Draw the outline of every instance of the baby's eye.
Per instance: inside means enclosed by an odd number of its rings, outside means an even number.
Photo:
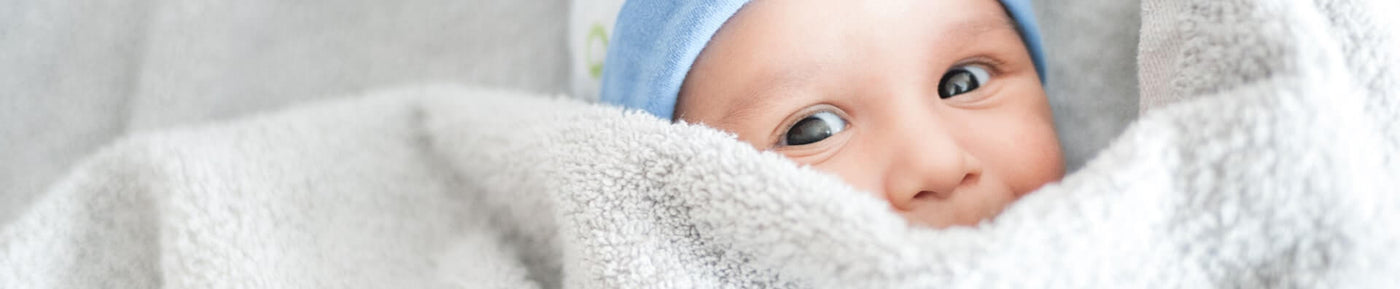
[[[941,99],[946,99],[975,90],[985,83],[989,79],[990,75],[985,67],[975,64],[956,66],[948,71],[942,76],[939,85],[939,95]]]
[[[822,111],[803,118],[791,126],[785,133],[780,145],[789,146],[805,145],[821,141],[840,132],[845,129],[847,125],[846,121],[834,113],[826,111]]]

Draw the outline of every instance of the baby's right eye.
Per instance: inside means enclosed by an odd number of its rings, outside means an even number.
[[[846,121],[839,116],[832,112],[826,111],[821,111],[808,116],[798,121],[794,124],[785,132],[780,145],[787,146],[793,146],[804,145],[818,142],[826,139],[840,132],[845,129],[847,125]]]

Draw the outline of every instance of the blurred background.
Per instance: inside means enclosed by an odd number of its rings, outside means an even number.
[[[414,83],[444,82],[501,87],[591,99],[591,88],[576,81],[589,58],[585,38],[569,31],[586,31],[591,22],[579,22],[579,11],[607,10],[620,0],[313,0],[0,0],[0,87],[0,225],[84,157],[128,134],[235,118],[313,100],[355,96],[367,90]],[[1138,0],[1043,0],[1035,2],[1048,57],[1047,89],[1070,170],[1078,168],[1138,116],[1138,94],[1136,58],[1139,21]]]

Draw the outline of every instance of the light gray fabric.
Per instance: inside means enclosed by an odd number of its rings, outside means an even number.
[[[564,0],[519,0],[287,1],[267,0],[229,1],[133,0],[9,0],[0,13],[0,125],[0,223],[25,206],[76,161],[127,133],[221,120],[311,100],[352,95],[369,88],[432,81],[501,86],[551,94],[567,89],[567,56],[564,40],[568,7]]]
[[[798,166],[775,153],[757,151],[726,133],[573,101],[552,100],[514,92],[443,86],[408,87],[350,101],[328,102],[232,122],[134,136],[87,160],[22,216],[0,230],[0,287],[239,288],[246,287],[601,288],[1392,288],[1400,279],[1400,195],[1400,130],[1393,94],[1400,86],[1394,73],[1396,28],[1378,20],[1381,1],[1336,0],[1311,3],[1258,0],[1188,0],[1170,17],[1148,17],[1147,31],[1180,26],[1180,44],[1162,73],[1143,74],[1147,83],[1166,75],[1180,101],[1152,109],[1083,169],[1018,201],[995,219],[977,227],[934,230],[910,226],[872,194],[854,190],[836,177]],[[1200,77],[1227,71],[1228,77]]]
[[[234,121],[135,135],[86,160],[15,220],[0,227],[0,288],[320,288],[718,288],[1391,288],[1400,282],[1400,210],[1400,137],[1397,101],[1395,30],[1384,17],[1386,0],[1321,0],[1313,2],[1254,0],[1187,0],[1174,15],[1145,23],[1144,30],[1180,27],[1180,46],[1162,74],[1143,72],[1144,82],[1168,81],[1179,102],[1154,107],[1081,170],[1022,199],[997,218],[978,227],[932,230],[909,226],[882,201],[824,174],[750,147],[721,132],[572,101],[547,99],[516,92],[444,86],[418,86],[375,93],[371,97],[320,103]]]
[[[135,71],[141,48],[137,35],[142,30],[145,5],[142,1],[67,1],[22,0],[4,2],[0,11],[0,224],[68,169],[70,165],[121,134],[125,127],[127,95],[134,90],[137,77]]]
[[[309,100],[351,95],[367,88],[409,82],[438,81],[511,87],[540,92],[562,92],[566,86],[565,22],[567,5],[561,0],[497,1],[408,0],[404,1],[179,1],[157,0],[90,1],[11,0],[0,11],[0,88],[0,149],[0,213],[0,222],[19,210],[74,163],[115,138],[133,132],[231,118]],[[1056,76],[1047,82],[1068,167],[1077,169],[1135,117],[1136,99],[1133,58],[1137,18],[1136,0],[1054,0],[1035,3],[1049,53],[1047,68]]]
[[[1067,169],[1071,172],[1080,168],[1119,135],[1138,115],[1138,102],[1137,51],[1140,9],[1138,0],[1044,0],[1033,2],[1042,27],[1043,43],[1047,59],[1048,78],[1045,83],[1045,89],[1054,112],[1055,122]]]

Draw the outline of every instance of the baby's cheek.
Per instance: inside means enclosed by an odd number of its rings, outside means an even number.
[[[1061,150],[1052,125],[1046,124],[1037,124],[1030,127],[1017,138],[1015,142],[1021,144],[1015,148],[1014,155],[1018,156],[1018,163],[1010,166],[1015,171],[1007,175],[1007,182],[1018,195],[1027,193],[1038,188],[1047,183],[1059,180],[1064,175],[1064,169]]]
[[[854,188],[871,194],[875,197],[884,200],[888,200],[881,182],[886,171],[885,167],[871,162],[872,157],[856,149],[848,148],[824,161],[809,165],[818,170],[835,175]]]

